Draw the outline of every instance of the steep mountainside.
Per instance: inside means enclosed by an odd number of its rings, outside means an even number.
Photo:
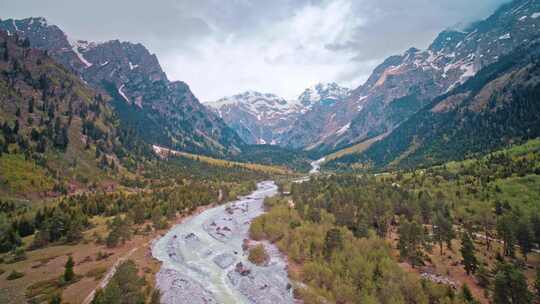
[[[293,140],[290,136],[318,137],[320,130],[312,128],[299,131],[294,130],[303,125],[300,121],[324,115],[331,112],[334,107],[348,96],[349,89],[341,87],[335,83],[318,84],[305,90],[297,99],[288,101],[273,94],[264,94],[256,92],[247,92],[207,103],[207,105],[216,110],[219,114],[248,144],[275,144],[290,148],[302,148],[304,144]]]
[[[57,26],[50,25],[42,18],[30,18],[21,20],[10,19],[0,22],[0,28],[16,35],[27,38],[32,46],[49,51],[50,55],[68,68],[78,73],[82,79],[94,87],[105,91],[114,98],[113,104],[123,124],[136,130],[139,136],[151,144],[159,144],[185,151],[222,156],[238,153],[244,144],[240,138],[216,115],[202,106],[184,82],[169,82],[155,55],[151,54],[143,45],[115,40],[102,43],[70,40]]]
[[[93,182],[97,183],[107,179],[107,170],[121,170],[120,158],[129,157],[130,153],[125,148],[126,135],[117,126],[117,121],[103,96],[90,88],[77,77],[40,50],[30,48],[28,40],[24,40],[0,30],[0,195],[5,197],[23,195],[48,195],[54,192],[61,192]]]
[[[431,103],[398,127],[386,138],[376,143],[361,155],[349,155],[330,162],[329,166],[338,167],[350,167],[350,164],[359,162],[377,167],[410,167],[435,164],[450,160],[467,158],[472,153],[487,152],[502,146],[540,136],[540,40],[536,38],[483,69],[472,78],[448,93],[434,99]]]
[[[327,136],[319,145],[311,147],[326,152],[387,133],[419,110],[431,99],[452,89],[476,74],[482,68],[498,60],[501,56],[510,52],[523,43],[529,41],[538,34],[540,27],[540,0],[516,0],[500,8],[490,17],[463,30],[447,30],[440,33],[427,50],[423,51],[413,48],[407,50],[404,54],[390,57],[375,69],[365,84],[354,90],[346,102],[342,103],[342,107],[353,112],[350,127],[340,134]]]

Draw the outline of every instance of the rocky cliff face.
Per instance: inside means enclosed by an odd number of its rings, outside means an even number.
[[[131,126],[149,143],[163,145],[180,150],[222,156],[239,152],[244,143],[216,114],[206,109],[191,92],[187,84],[180,82],[170,82],[161,67],[156,56],[148,51],[143,45],[115,40],[99,43],[70,39],[58,26],[50,25],[42,18],[30,18],[21,20],[10,19],[0,22],[0,28],[11,34],[28,39],[32,47],[47,50],[50,55],[69,69],[74,71],[85,81],[95,88],[105,91],[114,98],[113,104],[122,122]]]

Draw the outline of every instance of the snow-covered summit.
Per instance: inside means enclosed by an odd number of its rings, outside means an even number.
[[[350,95],[350,89],[342,87],[335,83],[320,83],[315,85],[304,90],[304,92],[298,97],[298,101],[303,105],[307,107],[319,102],[324,103],[333,103],[344,99]]]
[[[268,106],[277,108],[281,109],[288,108],[289,102],[283,98],[271,93],[262,93],[254,91],[246,91],[246,92],[227,97],[222,98],[216,101],[205,103],[210,107],[218,109],[224,106],[231,105],[248,105],[253,107],[264,106]]]

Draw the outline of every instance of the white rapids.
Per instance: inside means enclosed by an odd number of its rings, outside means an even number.
[[[175,226],[164,236],[156,241],[152,249],[152,255],[163,263],[156,277],[157,285],[162,294],[161,302],[166,304],[179,303],[201,304],[206,303],[266,303],[271,304],[294,303],[290,281],[287,276],[286,265],[283,257],[275,246],[266,242],[264,244],[270,256],[270,261],[267,266],[257,266],[247,261],[247,254],[242,247],[244,240],[249,238],[249,227],[252,220],[264,212],[263,207],[263,198],[275,195],[278,189],[273,181],[266,181],[257,184],[257,190],[237,200],[205,211]]]
[[[310,163],[310,164],[312,167],[312,168],[309,172],[309,174],[315,174],[320,173],[320,168],[322,163],[326,160],[325,157],[324,157],[317,160]]]

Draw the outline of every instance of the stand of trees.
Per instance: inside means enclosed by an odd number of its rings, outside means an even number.
[[[527,256],[536,248],[540,248],[540,206],[525,198],[537,196],[538,176],[540,165],[538,142],[530,145],[492,154],[488,156],[448,167],[444,166],[406,172],[399,172],[380,176],[343,174],[316,178],[291,186],[291,197],[300,223],[307,221],[320,224],[324,222],[323,218],[331,215],[336,226],[347,228],[356,238],[387,238],[390,231],[396,231],[398,238],[397,246],[401,259],[414,267],[423,265],[434,245],[442,256],[447,248],[452,249],[452,241],[461,238],[460,250],[464,270],[469,275],[474,275],[481,286],[489,290],[494,303],[531,303],[533,297],[522,287],[527,285],[524,274],[526,268],[520,257],[527,261]],[[485,266],[478,256],[475,240],[485,244],[487,250],[492,250],[493,238],[502,241],[499,263]],[[530,186],[523,195],[525,199],[509,201],[501,198],[508,197],[499,185],[510,185],[521,178],[526,179]],[[282,235],[273,236],[274,225],[262,226],[255,221],[252,231],[256,237],[263,229],[270,240],[282,240]],[[291,245],[287,252],[294,257],[298,254],[296,247],[309,248],[300,241],[300,245]]]
[[[160,294],[158,290],[154,290],[144,279],[138,275],[139,269],[134,262],[129,260],[119,266],[116,272],[106,287],[97,291],[91,304],[142,304],[146,303],[155,304],[160,304]]]
[[[312,208],[310,204],[300,204],[292,208],[286,199],[278,198],[268,198],[265,203],[269,211],[255,220],[250,227],[250,234],[255,239],[267,239],[276,243],[280,250],[287,254],[290,262],[298,266],[290,267],[301,271],[289,271],[293,279],[302,281],[305,285],[296,289],[295,293],[307,303],[466,303],[463,292],[455,292],[448,287],[434,284],[428,281],[420,281],[416,276],[401,269],[391,255],[391,249],[385,241],[377,236],[375,229],[370,229],[366,236],[358,237],[349,229],[338,223],[337,217],[322,208]],[[312,189],[310,183],[322,184],[321,179],[297,186],[295,192],[304,187]],[[403,229],[418,229],[416,224],[407,222]],[[406,245],[403,250],[414,253],[415,247]],[[418,244],[420,240],[406,240],[411,244]]]

